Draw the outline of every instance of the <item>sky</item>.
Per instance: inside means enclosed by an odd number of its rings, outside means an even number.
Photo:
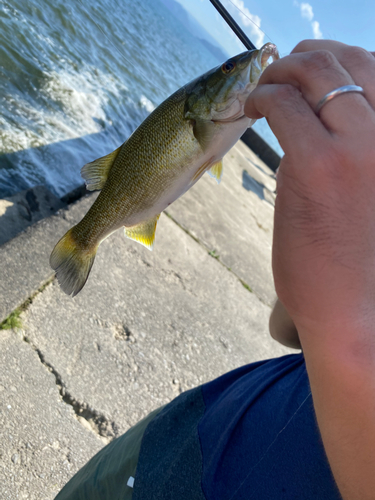
[[[260,2],[253,0],[221,0],[222,4],[227,9],[250,39],[259,48],[264,43],[271,41],[277,45],[281,56],[287,55],[299,41],[304,39],[319,38],[337,40],[352,45],[357,45],[369,50],[375,51],[375,0],[359,0],[355,2],[347,0],[313,0],[309,1],[289,0],[264,0]],[[245,49],[208,0],[177,0],[191,14],[195,17],[226,51],[230,55],[235,55]]]

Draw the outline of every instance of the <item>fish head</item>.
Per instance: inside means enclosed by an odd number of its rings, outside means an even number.
[[[248,96],[256,86],[262,73],[269,63],[271,57],[273,61],[279,58],[278,51],[275,45],[267,42],[261,49],[244,52],[227,60],[224,64],[206,73],[186,86],[185,119],[220,122],[229,122],[234,121],[244,116],[244,105]]]

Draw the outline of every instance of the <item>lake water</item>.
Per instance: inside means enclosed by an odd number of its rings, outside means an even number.
[[[79,169],[86,163],[108,153],[119,146],[152,110],[169,95],[187,82],[222,62],[217,60],[158,0],[97,0],[92,2],[77,0],[0,0],[0,199],[37,184],[44,184],[59,197],[83,183]],[[262,119],[254,128],[280,153],[279,145]]]

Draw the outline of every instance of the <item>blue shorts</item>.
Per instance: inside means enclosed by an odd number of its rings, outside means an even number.
[[[250,500],[314,500],[318,499],[337,500],[341,498],[332,475],[325,453],[316,421],[304,359],[301,353],[250,364],[232,371],[208,383],[184,393],[167,405],[151,414],[125,434],[105,447],[78,472],[57,496],[56,500]]]

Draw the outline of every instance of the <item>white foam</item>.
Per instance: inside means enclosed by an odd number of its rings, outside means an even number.
[[[8,106],[12,108],[13,115],[17,115],[20,119],[15,121],[8,121],[6,117],[0,116],[0,152],[5,153],[14,152],[32,147],[36,147],[60,141],[79,137],[89,134],[100,132],[105,124],[112,125],[112,120],[107,116],[105,109],[110,99],[117,100],[128,90],[124,84],[110,75],[102,72],[95,68],[88,67],[82,69],[78,74],[69,69],[45,72],[45,82],[40,92],[45,98],[49,105],[43,107],[34,101],[28,101],[17,95],[16,99],[9,94],[6,99]]]
[[[71,138],[76,136],[75,132],[78,131],[78,124],[83,133],[94,133],[100,131],[100,126],[93,118],[106,121],[106,115],[103,109],[108,100],[105,93],[101,87],[94,88],[89,82],[90,75],[86,72],[75,75],[65,71],[61,72],[50,72],[49,78],[45,86],[42,90],[52,100],[58,103],[62,106],[63,110],[55,114],[62,126],[60,130],[64,130]]]
[[[141,106],[145,108],[147,112],[151,113],[155,108],[154,104],[146,97],[143,94],[140,99],[140,102]]]

